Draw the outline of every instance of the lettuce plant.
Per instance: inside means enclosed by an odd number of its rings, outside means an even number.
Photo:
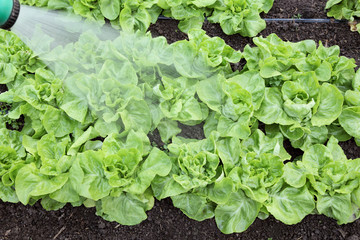
[[[337,219],[339,224],[351,222],[359,217],[359,208],[356,194],[359,187],[359,159],[348,160],[335,138],[331,137],[326,146],[317,144],[310,147],[305,151],[301,161],[290,163],[285,166],[284,177],[285,181],[290,185],[297,188],[301,187],[305,187],[317,197],[316,208],[318,212],[333,218]]]
[[[215,1],[214,6],[213,4],[214,11],[208,19],[211,22],[215,23],[219,23],[225,33],[229,35],[239,33],[243,36],[251,37],[255,36],[264,29],[265,29],[266,25],[265,21],[260,17],[259,13],[263,12],[267,13],[271,8],[273,4],[273,0],[255,1],[228,0],[222,1]]]
[[[222,76],[218,76],[199,82],[197,88],[197,93],[200,99],[207,104],[209,108],[213,111],[207,120],[204,127],[205,133],[207,136],[214,130],[218,131],[223,136],[235,137],[243,139],[247,138],[251,133],[251,126],[256,124],[256,120],[253,118],[254,110],[259,108],[262,101],[265,88],[264,80],[256,72],[250,72],[241,75],[237,75],[228,79]]]
[[[260,107],[254,114],[257,119],[268,125],[275,125],[268,129],[270,133],[274,128],[279,129],[285,137],[289,139],[294,147],[304,149],[316,143],[324,143],[328,138],[328,134],[335,134],[339,139],[348,134],[342,130],[335,132],[333,127],[339,124],[337,120],[342,112],[345,92],[353,89],[353,80],[355,76],[354,60],[339,56],[339,48],[335,46],[326,49],[320,42],[318,49],[314,41],[308,40],[296,43],[284,42],[273,34],[265,38],[255,38],[254,42],[257,47],[253,48],[246,46],[243,55],[247,61],[243,72],[257,70],[265,81],[265,96]]]
[[[348,0],[331,0],[327,1],[325,9],[328,10],[327,14],[329,17],[333,17],[336,19],[346,19],[350,21],[349,23],[351,27],[351,31],[358,31],[360,34],[360,23],[354,20],[356,19],[354,18],[360,17],[360,2],[355,0],[356,1]]]

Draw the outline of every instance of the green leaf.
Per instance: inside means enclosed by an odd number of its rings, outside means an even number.
[[[130,100],[128,104],[124,110],[120,112],[120,115],[125,127],[125,130],[131,130],[129,129],[138,130],[142,130],[146,133],[150,132],[152,122],[151,117],[150,110],[146,102],[142,100],[139,101],[135,100]]]
[[[14,189],[12,187],[8,186],[5,186],[0,180],[0,197],[1,201],[6,202],[16,203],[20,201],[19,200]]]
[[[360,205],[360,186],[356,188],[351,194],[351,201],[359,207]]]
[[[339,123],[334,123],[328,126],[327,125],[328,131],[329,136],[334,136],[336,138],[340,141],[346,141],[351,139],[351,137]]]
[[[280,125],[279,128],[281,132],[284,136],[285,137],[293,141],[295,141],[301,139],[304,135],[306,130],[303,128],[299,127],[295,125],[291,126],[286,126]]]
[[[340,124],[348,134],[356,138],[360,138],[360,107],[349,107],[344,109],[339,117],[339,122]]]
[[[178,123],[176,121],[172,121],[168,119],[163,119],[158,125],[158,129],[161,139],[164,143],[168,142],[168,140],[180,133],[181,133],[182,130],[178,127]]]
[[[207,104],[208,107],[213,110],[219,113],[221,113],[222,108],[221,103],[222,103],[225,96],[225,94],[222,90],[221,82],[221,78],[219,77],[213,77],[203,80],[204,81],[199,81],[196,87],[198,96],[199,96],[200,100]]]
[[[331,64],[325,61],[323,61],[320,65],[315,71],[315,73],[319,81],[329,81],[331,77],[332,69],[332,68]]]
[[[29,200],[33,197],[37,197],[49,194],[58,190],[65,184],[68,179],[68,174],[61,174],[57,176],[52,177],[40,174],[39,168],[38,170],[33,162],[32,164],[28,164],[23,167],[18,171],[15,182],[15,187],[16,193],[19,199],[19,201],[25,205],[29,203]]]
[[[124,88],[126,87],[122,85],[132,84],[137,85],[138,81],[138,76],[137,78],[136,72],[132,65],[129,61],[120,61],[106,60],[102,66],[101,70],[99,72],[99,77],[104,79],[105,81],[103,83],[103,88],[104,92],[110,92],[115,88]],[[115,80],[115,82],[112,81]],[[115,2],[117,1],[112,1]]]
[[[16,75],[18,71],[16,67],[13,64],[9,63],[0,63],[0,84],[6,84],[11,82],[15,80]]]
[[[70,3],[66,1],[58,0],[49,0],[48,3],[48,8],[51,9],[65,9],[69,7],[70,7]]]
[[[255,220],[259,212],[261,205],[255,201],[245,196],[241,189],[236,192],[231,193],[229,200],[224,204],[218,205],[215,210],[215,220],[218,227],[223,233],[228,234],[236,232],[244,232]]]
[[[100,136],[105,138],[106,137],[112,134],[121,132],[123,129],[119,121],[111,122],[108,123],[106,122],[102,119],[98,119],[95,123],[94,127],[94,131],[96,131]]]
[[[295,224],[301,221],[304,217],[312,212],[315,207],[315,204],[313,196],[306,187],[298,188],[286,187],[279,192],[274,193],[271,197],[269,203],[268,201],[265,205],[268,211],[277,219],[281,221],[286,224]]]
[[[251,98],[254,109],[255,110],[259,109],[264,98],[265,90],[265,81],[261,77],[257,71],[247,71],[243,73],[235,76],[229,79],[230,82],[235,82],[251,94]]]
[[[90,126],[86,131],[83,131],[79,129],[75,129],[74,133],[75,137],[75,138],[72,144],[68,150],[67,154],[70,155],[76,155],[80,148],[89,140],[98,136],[98,134],[94,128]]]
[[[104,16],[106,18],[110,20],[114,20],[119,16],[120,12],[120,1],[118,0],[100,0],[99,3],[101,11],[101,12]]]
[[[179,41],[171,45],[173,51],[174,63],[177,70],[182,76],[189,78],[198,78],[202,79],[208,77],[214,70],[206,63],[202,57],[203,55],[198,52],[197,47],[193,43],[186,41]]]
[[[217,181],[213,184],[207,187],[208,198],[217,204],[227,204],[225,203],[229,200],[233,187],[233,183],[231,179],[229,178],[224,178],[219,181]]]
[[[352,86],[354,90],[360,91],[360,71],[359,69],[356,73],[356,74],[353,80]]]
[[[242,36],[253,37],[257,35],[260,32],[265,29],[266,25],[265,21],[260,17],[258,12],[254,10],[253,10],[244,17],[243,22],[244,20],[243,26],[244,24],[243,29],[242,28],[239,32]]]
[[[138,30],[142,32],[146,32],[146,31],[150,25],[152,18],[147,9],[143,6],[138,7],[133,9],[127,4],[125,4],[124,8],[121,10],[119,19],[122,30],[126,31],[131,32]]]
[[[253,152],[257,154],[257,156],[259,156],[263,153],[271,153],[275,155],[280,157],[283,160],[289,160],[291,157],[286,151],[284,147],[283,146],[283,140],[282,136],[278,134],[278,135],[271,138],[265,135],[261,130],[257,129],[249,138],[245,139],[242,143],[242,148],[248,152]]]
[[[127,149],[131,148],[136,149],[140,152],[142,156],[147,156],[151,149],[150,142],[146,134],[145,134],[141,131],[137,132],[130,130],[131,131],[127,134],[110,134],[104,141],[102,149],[105,155],[106,156],[116,154],[123,148]]]
[[[317,197],[317,209],[319,213],[335,219],[338,221],[338,224],[343,224],[347,223],[352,222],[356,219],[354,216],[354,211],[351,203],[351,199],[350,194],[337,194],[332,196],[326,195],[325,196],[319,195]]]
[[[183,194],[171,197],[173,203],[175,207],[179,208],[182,212],[190,218],[195,220],[200,221],[214,217],[214,214],[215,204],[212,203],[207,201],[206,197],[204,197],[197,195],[193,193],[185,193],[187,194]]]
[[[75,203],[80,201],[80,197],[78,193],[75,191],[70,182],[71,181],[67,181],[60,189],[49,194],[49,197],[54,200],[58,202],[65,203]]]
[[[345,154],[343,149],[342,149],[340,145],[338,145],[339,140],[337,139],[333,136],[331,136],[328,141],[327,144],[327,148],[331,151],[332,155],[334,161],[347,161],[347,158]]]
[[[170,172],[170,174],[164,177],[156,176],[152,182],[151,187],[155,197],[159,200],[163,199],[167,197],[176,196],[189,191],[189,189],[185,188],[173,179],[170,175],[174,174],[174,172]]]
[[[254,115],[258,120],[266,124],[280,123],[286,125],[290,125],[295,122],[295,121],[289,118],[284,112],[282,108],[283,104],[283,102],[280,90],[278,88],[272,87],[274,88],[266,88],[265,91],[265,96],[260,108],[260,109],[255,112]]]
[[[17,131],[9,130],[5,128],[0,128],[0,146],[3,145],[8,150],[2,150],[2,152],[12,151],[10,152],[16,151],[18,157],[23,158],[27,155],[26,154],[22,141],[23,134]]]
[[[179,22],[178,27],[182,32],[187,33],[192,29],[201,29],[203,25],[204,21],[204,17],[200,15],[201,16],[192,17],[185,19]]]
[[[105,176],[104,168],[103,163],[103,153],[100,151],[86,151],[86,152],[78,154],[71,168],[69,177],[73,187],[81,196],[92,199],[96,201],[109,195],[111,188]]]
[[[343,0],[329,0],[326,4],[325,10],[326,9],[328,9],[337,4],[341,2]]]
[[[242,139],[246,139],[251,133],[250,125],[250,119],[251,113],[249,112],[245,112],[236,120],[238,121],[233,121],[232,119],[225,117],[221,115],[219,118],[218,127],[217,125],[217,130],[221,135],[223,137],[233,137]]]
[[[101,204],[100,211],[98,208],[97,214],[103,217],[109,221],[115,221],[123,225],[134,225],[138,224],[147,218],[146,212],[146,204],[139,200],[131,194],[124,193],[117,197],[106,197],[101,200]],[[149,198],[147,201],[151,201]]]
[[[320,87],[319,99],[317,103],[318,106],[316,110],[313,111],[314,114],[311,120],[311,122],[314,126],[318,126],[329,125],[335,120],[336,120],[341,113],[344,98],[339,90],[335,86],[325,83]]]
[[[274,57],[269,57],[271,58],[266,58],[260,69],[260,73],[261,77],[265,78],[269,78],[279,76],[281,75],[281,72],[278,71],[279,67],[277,61],[278,60]]]
[[[60,159],[65,156],[66,150],[69,141],[70,140],[65,138],[61,141],[57,141],[54,135],[52,134],[47,134],[42,137],[37,143],[37,154],[41,157],[42,165],[40,169],[40,172],[44,174],[51,175],[56,175],[62,171],[59,172],[57,168],[57,164],[61,162]]]
[[[149,155],[145,160],[140,169],[135,179],[135,183],[130,186],[127,190],[128,191],[134,194],[140,194],[144,193],[147,188],[149,187],[155,176],[163,176],[163,177],[168,175],[171,169],[172,165],[170,160],[168,156],[157,148],[153,148]]]
[[[321,169],[327,164],[333,161],[332,153],[331,152],[326,146],[318,144],[317,144],[310,147],[304,152],[302,160],[302,164],[304,165],[308,172],[314,175],[317,175],[319,170]]]
[[[62,203],[52,199],[49,197],[47,196],[41,199],[41,205],[45,210],[49,211],[54,210],[58,210],[62,208],[66,205],[66,203]]]
[[[293,147],[302,149],[303,151],[315,144],[321,144],[325,143],[328,137],[328,130],[325,125],[320,127],[312,126],[311,125],[310,129],[306,128],[303,129],[304,133],[301,138],[294,140],[296,139],[291,139],[291,143]]]
[[[227,174],[237,165],[240,160],[241,147],[239,139],[235,138],[225,138],[225,139],[217,141],[216,146],[217,152],[224,166],[225,173]]]
[[[283,179],[284,179],[286,183],[295,188],[300,188],[304,186],[306,182],[306,171],[302,165],[300,163],[302,162],[296,162],[299,164],[297,164],[293,162],[288,162],[290,163],[285,164],[284,168]]]
[[[345,101],[348,105],[353,106],[360,106],[360,91],[356,91],[348,90],[347,92],[346,90],[345,97]]]
[[[70,117],[78,121],[78,122],[85,123],[88,112],[88,105],[86,100],[78,97],[75,95],[67,91],[64,95],[62,101],[60,105],[60,108],[65,111],[66,114]]]
[[[206,7],[210,6],[216,2],[216,0],[192,0],[192,4],[193,4],[198,7],[200,8],[205,7]]]

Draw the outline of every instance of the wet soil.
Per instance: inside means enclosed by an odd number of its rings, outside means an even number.
[[[248,240],[269,239],[296,239],[300,240],[335,239],[360,240],[360,220],[344,225],[338,226],[335,220],[320,215],[309,215],[301,223],[290,226],[284,224],[271,217],[265,220],[256,220],[245,233],[224,235],[217,229],[214,219],[197,222],[186,217],[180,210],[173,207],[170,199],[166,199],[160,202],[156,201],[154,208],[148,212],[148,219],[136,226],[122,226],[116,223],[108,222],[95,215],[95,210],[82,207],[73,208],[67,205],[62,210],[47,212],[38,204],[31,206],[25,206],[18,204],[0,203],[0,239],[145,239],[244,239]],[[283,39],[291,41],[297,41],[308,39],[319,41],[328,46],[340,45],[342,55],[355,59],[360,66],[360,34],[351,32],[346,23],[269,23],[267,27],[260,35],[266,36],[274,32]],[[327,0],[275,0],[274,6],[270,12],[262,17],[271,18],[290,18],[294,17],[315,18],[327,18],[324,9]],[[153,36],[165,36],[170,43],[187,37],[177,29],[177,21],[169,20],[163,20],[150,27]],[[242,37],[238,35],[228,36],[224,34],[219,26],[215,24],[205,23],[204,28],[210,36],[218,36],[222,38],[230,45],[236,49],[242,50],[246,44],[252,44],[251,39]],[[350,140],[341,144],[349,159],[360,157],[360,148],[356,146],[354,141]],[[183,127],[183,136],[201,139],[204,135],[201,131],[201,126],[189,127]],[[287,146],[289,153],[296,156],[299,152]]]

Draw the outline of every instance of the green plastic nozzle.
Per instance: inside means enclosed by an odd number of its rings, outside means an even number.
[[[20,5],[18,0],[0,0],[0,28],[6,29],[10,29],[15,23],[18,17],[20,9]]]

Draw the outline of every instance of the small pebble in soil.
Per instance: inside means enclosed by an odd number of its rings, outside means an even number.
[[[348,240],[360,240],[360,239],[358,235],[351,235],[351,236],[346,239]]]
[[[106,227],[106,224],[104,222],[100,222],[98,225],[99,228],[102,229]]]

